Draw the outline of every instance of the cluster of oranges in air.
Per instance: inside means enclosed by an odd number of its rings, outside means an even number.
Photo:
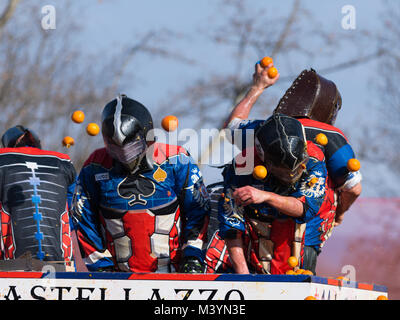
[[[175,131],[178,127],[178,118],[173,115],[168,115],[162,119],[161,124],[162,128],[167,131],[171,132]],[[72,121],[76,123],[80,123],[84,122],[85,116],[84,112],[80,110],[74,111],[71,117]],[[99,126],[95,123],[89,123],[86,128],[86,132],[91,136],[96,136],[100,131]],[[69,148],[74,145],[75,142],[73,138],[69,136],[65,136],[62,142],[63,146]],[[266,67],[273,63],[273,59],[269,57],[265,57],[259,62],[261,66]],[[274,78],[278,75],[278,70],[274,67],[270,67],[268,70],[268,75],[270,78]]]
[[[77,110],[72,113],[71,118],[72,121],[79,124],[84,122],[85,118],[85,116],[84,112],[80,110]],[[96,136],[100,131],[100,130],[99,126],[95,123],[91,122],[86,127],[86,131],[88,135],[92,136]],[[65,147],[69,148],[75,144],[75,142],[73,138],[69,136],[65,136],[62,142],[62,143]]]
[[[175,131],[178,127],[178,118],[173,115],[168,115],[162,119],[161,124],[162,128],[167,131],[171,132]],[[268,56],[262,58],[258,63],[264,68],[268,67],[268,75],[271,79],[275,78],[278,74],[277,68],[273,66],[274,62],[272,58]],[[264,180],[267,176],[268,173],[266,167],[262,165],[259,165],[254,168],[253,173],[254,178],[260,180]],[[354,172],[360,170],[360,162],[356,159],[352,158],[347,163],[347,168],[350,172]],[[84,111],[78,110],[72,113],[71,119],[76,123],[82,123],[85,118]],[[86,128],[87,133],[92,136],[96,136],[100,132],[99,126],[95,123],[89,123]],[[328,143],[328,139],[325,134],[321,133],[314,138],[316,143],[322,146],[326,146]],[[63,140],[63,145],[68,148],[74,145],[74,140],[71,136],[66,136]],[[318,181],[312,181],[309,183],[314,184]]]
[[[169,116],[164,117],[161,123],[162,127],[167,131],[171,132],[177,129],[178,125],[178,121],[177,117],[172,115],[167,115]],[[79,124],[84,122],[85,118],[84,112],[80,110],[77,110],[72,113],[71,118],[72,121]],[[86,127],[86,131],[88,135],[92,136],[96,136],[100,131],[98,124],[91,122]],[[75,144],[75,140],[70,136],[63,137],[62,143],[64,147],[69,148]]]

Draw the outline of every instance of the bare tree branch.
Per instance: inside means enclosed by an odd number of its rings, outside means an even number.
[[[68,153],[78,168],[91,152],[102,145],[101,136],[90,137],[86,134],[85,125],[74,124],[70,118],[73,111],[80,109],[85,112],[85,121],[100,123],[100,111],[107,102],[113,98],[124,74],[129,75],[129,64],[133,62],[138,54],[176,59],[184,62],[184,56],[163,44],[172,42],[176,34],[163,30],[150,30],[138,35],[136,44],[125,49],[116,47],[113,51],[101,51],[88,55],[82,46],[76,45],[77,33],[81,31],[78,16],[73,14],[75,7],[70,7],[68,2],[64,2],[58,7],[63,13],[63,18],[55,30],[43,30],[37,20],[38,9],[41,5],[40,1],[32,1],[18,7],[13,16],[13,24],[4,25],[2,41],[0,41],[0,61],[7,61],[0,65],[0,102],[2,113],[0,120],[0,127],[4,130],[14,125],[21,124],[35,130],[41,138],[45,148]],[[72,149],[62,149],[61,141],[65,135],[73,136],[76,143]],[[33,24],[26,24],[29,20]],[[133,77],[129,77],[130,83]]]
[[[1,14],[0,19],[0,29],[2,29],[10,19],[14,13],[17,6],[20,0],[9,0],[8,3],[8,4],[3,13]]]
[[[280,50],[281,50],[286,39],[289,35],[291,31],[291,27],[292,27],[297,17],[298,11],[299,13],[300,4],[300,0],[295,0],[290,14],[288,18],[285,23],[283,30],[275,44],[272,51],[272,56],[276,56]]]

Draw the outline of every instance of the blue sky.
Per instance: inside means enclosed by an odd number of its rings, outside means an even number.
[[[127,83],[121,89],[132,93],[141,101],[150,105],[155,104],[164,97],[166,93],[176,91],[178,87],[192,81],[194,73],[209,72],[216,69],[223,70],[230,67],[225,65],[225,51],[216,49],[210,41],[199,34],[198,29],[207,25],[218,23],[218,15],[223,18],[224,12],[215,13],[217,1],[185,1],[181,0],[165,1],[135,1],[123,0],[105,1],[90,0],[85,3],[85,8],[82,20],[83,31],[82,36],[85,40],[85,45],[93,50],[99,48],[112,50],[133,41],[135,34],[142,33],[153,28],[167,28],[184,34],[187,38],[174,44],[175,48],[199,62],[199,65],[183,66],[173,61],[164,61],[157,59],[153,62],[144,56],[140,57],[130,66],[140,81],[131,86]],[[355,35],[362,29],[374,29],[379,27],[379,13],[383,1],[375,0],[351,0],[343,1],[335,0],[329,1],[303,0],[302,4],[327,28],[333,33],[340,33],[348,35]],[[330,73],[329,77],[337,83],[341,91],[344,102],[343,109],[338,118],[337,125],[348,126],[363,113],[362,105],[369,103],[368,90],[368,83],[371,79],[369,71],[372,64],[368,67],[364,65],[338,72]],[[266,8],[274,14],[284,15],[289,13],[292,1],[267,1],[253,0],[248,3]],[[341,12],[342,6],[351,4],[356,8],[357,29],[344,32],[341,26],[343,16]],[[328,67],[332,62],[331,57],[322,55],[311,64],[307,61],[297,61],[298,70],[312,66],[317,69]],[[338,63],[347,60],[356,52],[351,43],[347,43],[347,47],[339,49],[334,62]],[[276,90],[278,95],[283,92],[290,83],[286,83]],[[369,49],[374,52],[373,43]],[[249,61],[250,69],[254,61]],[[156,86],[158,93],[153,92]],[[207,20],[210,16],[214,20]],[[305,42],[313,39],[304,39]],[[277,63],[279,68],[279,59]]]

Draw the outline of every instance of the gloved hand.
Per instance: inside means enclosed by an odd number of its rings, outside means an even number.
[[[114,272],[115,270],[114,271],[114,266],[107,266],[109,267],[105,267],[99,268],[95,271],[97,272]]]
[[[203,268],[202,264],[197,257],[185,257],[181,265],[180,270],[181,273],[203,273]]]

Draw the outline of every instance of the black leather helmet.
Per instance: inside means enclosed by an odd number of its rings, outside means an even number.
[[[307,145],[303,125],[296,119],[279,113],[275,113],[269,118],[263,124],[255,133],[255,144],[257,152],[260,157],[269,168],[272,174],[282,181],[288,183],[292,183],[299,178],[302,169],[301,165],[306,163],[309,159],[307,151]]]
[[[291,86],[280,100],[274,112],[296,117],[304,117],[329,124],[334,125],[338,113],[342,105],[342,99],[339,91],[334,82],[323,77],[317,73],[313,68],[309,70],[303,70],[300,74],[294,81]]]
[[[152,116],[146,107],[137,101],[129,98],[125,95],[119,95],[117,98],[109,102],[104,108],[102,114],[102,133],[106,148],[110,156],[124,164],[128,165],[133,162],[139,157],[144,154],[147,148],[147,143],[154,141],[153,124]]]
[[[1,139],[2,145],[4,148],[8,148],[21,147],[28,146],[37,148],[41,148],[41,143],[36,133],[29,129],[21,125],[16,126],[8,129],[3,135]]]

